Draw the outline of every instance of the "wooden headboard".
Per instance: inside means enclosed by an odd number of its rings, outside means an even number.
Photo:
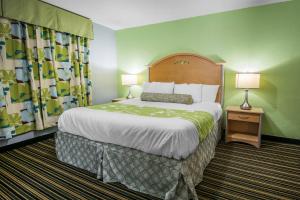
[[[170,55],[150,64],[149,69],[149,82],[174,82],[178,84],[183,83],[198,83],[214,85],[220,85],[220,87],[216,98],[216,102],[223,103],[223,90],[224,84],[223,79],[224,75],[223,68],[222,64],[213,62],[209,59],[196,54],[184,53],[180,53],[176,54]]]

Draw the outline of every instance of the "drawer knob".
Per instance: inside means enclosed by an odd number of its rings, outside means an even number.
[[[240,119],[248,119],[250,117],[246,116],[239,116]]]

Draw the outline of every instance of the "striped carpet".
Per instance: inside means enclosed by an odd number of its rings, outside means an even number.
[[[199,199],[300,199],[300,145],[282,143],[267,141],[263,141],[262,147],[258,150],[251,146],[237,143],[225,144],[221,143],[217,146],[216,155],[205,171],[204,180],[196,187]],[[135,200],[158,199],[153,197],[130,190],[118,183],[109,184],[105,184],[95,178],[95,175],[60,162],[56,159],[54,143],[54,140],[51,138],[16,149],[3,152],[0,155],[0,199],[113,199],[133,199]]]

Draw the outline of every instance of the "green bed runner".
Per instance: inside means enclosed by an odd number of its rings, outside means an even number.
[[[202,111],[190,111],[174,109],[168,109],[152,107],[142,107],[133,105],[129,105],[117,103],[109,103],[107,104],[101,104],[92,106],[88,106],[88,108],[92,109],[101,110],[112,112],[116,112],[136,115],[153,117],[170,118],[180,118],[191,121],[197,128],[200,140],[202,142],[210,132],[213,127],[214,123],[213,116],[209,113]]]

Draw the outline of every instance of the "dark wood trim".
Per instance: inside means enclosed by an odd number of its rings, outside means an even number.
[[[263,140],[274,141],[278,142],[282,142],[292,144],[300,145],[300,140],[296,139],[289,138],[285,138],[276,136],[266,135],[261,135],[262,139]],[[225,128],[222,128],[221,137],[221,141],[225,141]]]
[[[287,138],[280,137],[268,135],[262,135],[262,139],[264,140],[275,141],[288,143],[293,144],[300,145],[300,140],[297,139]]]
[[[0,153],[17,148],[18,148],[31,144],[47,139],[53,137],[55,133],[49,133],[49,134],[37,137],[24,141],[10,145],[6,146],[0,147]],[[273,141],[284,142],[292,144],[300,145],[300,140],[288,138],[279,137],[275,136],[267,135],[262,135],[262,139],[265,140]],[[221,140],[224,141],[225,139],[225,131],[226,130],[222,129],[222,133],[221,136],[222,136]]]
[[[40,136],[33,138],[20,142],[13,144],[1,147],[0,148],[0,153],[10,150],[18,148],[31,144],[44,140],[49,138],[54,137],[54,133],[50,133],[42,136]]]

